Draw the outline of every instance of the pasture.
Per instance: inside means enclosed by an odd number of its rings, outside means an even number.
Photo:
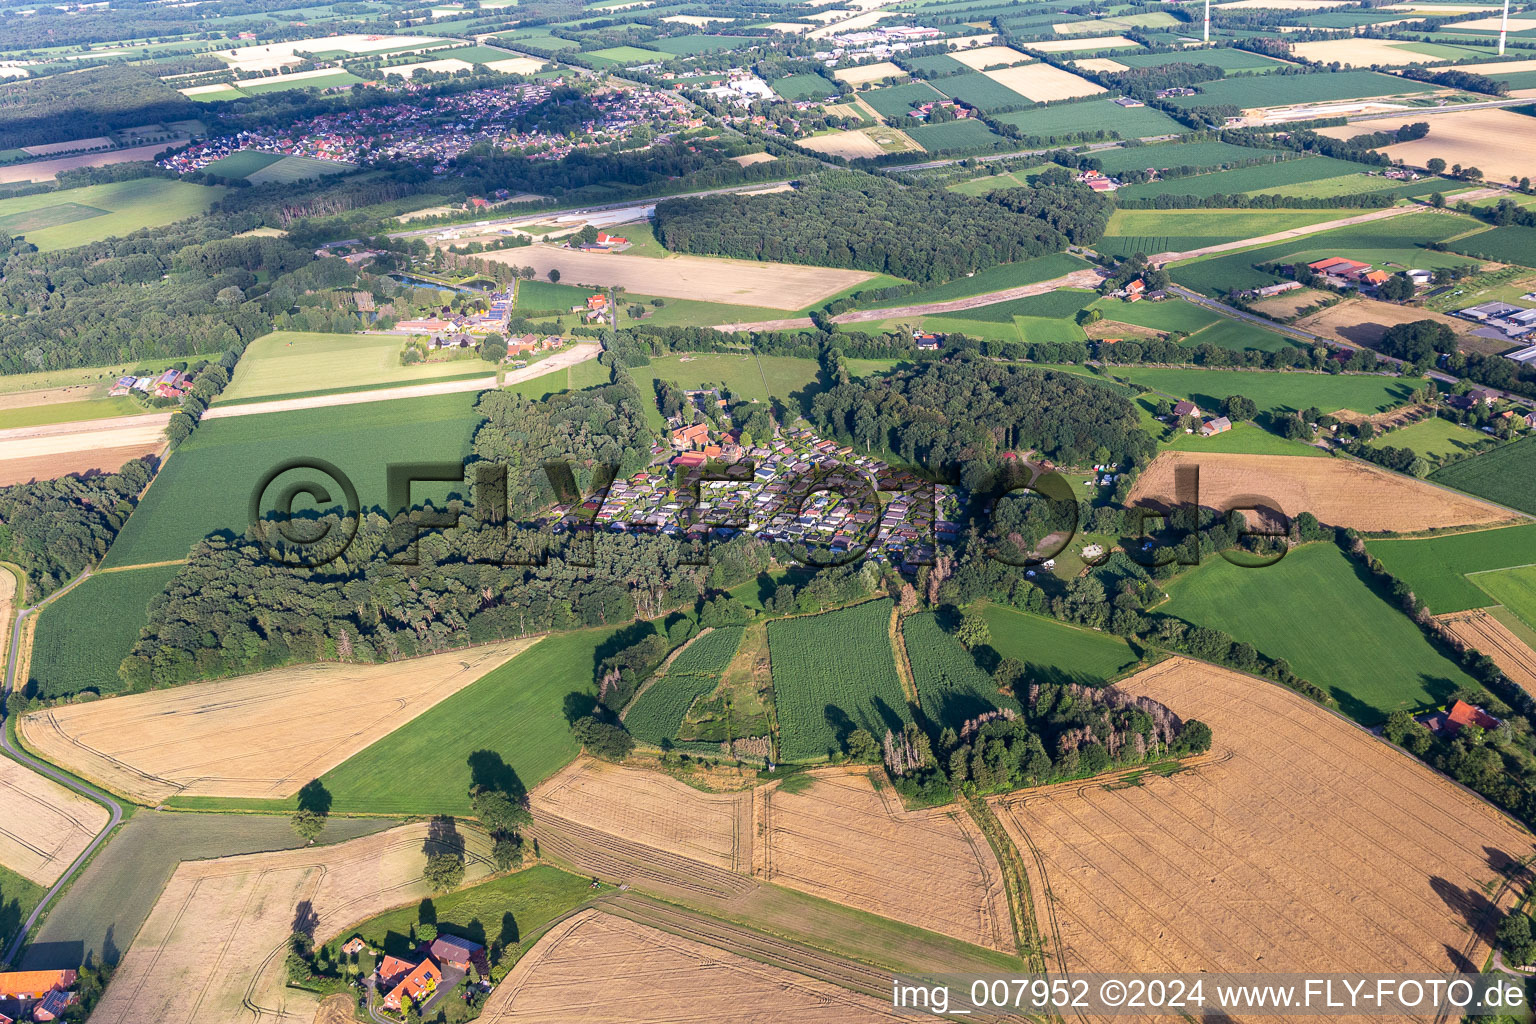
[[[1298,457],[1328,457],[1325,451],[1303,442],[1286,439],[1251,423],[1238,423],[1230,430],[1211,437],[1202,437],[1198,433],[1186,434],[1178,433],[1164,446],[1171,451],[1252,455],[1278,455]]]
[[[254,185],[273,183],[289,183],[349,172],[357,169],[355,165],[341,161],[313,158],[300,155],[289,155],[247,175],[246,179]]]
[[[293,933],[295,907],[306,906],[306,923],[324,943],[349,925],[401,904],[416,902],[434,893],[421,873],[427,854],[453,849],[460,838],[466,848],[465,881],[471,882],[492,872],[489,836],[461,826],[456,837],[440,837],[433,822],[418,822],[342,844],[180,864],[149,913],[92,1016],[100,1024],[135,1024],[151,1020],[166,1024],[186,1024],[237,1019],[250,1006],[312,1009],[319,997],[287,987],[283,956],[273,955]]]
[[[1536,229],[1518,226],[1493,227],[1447,243],[1449,247],[1456,251],[1479,257],[1528,267],[1536,266]]]
[[[1536,631],[1536,565],[1525,565],[1519,567],[1477,574],[1468,578],[1529,627]]]
[[[1178,468],[1195,465],[1200,467],[1200,502],[1208,508],[1222,508],[1235,498],[1263,499],[1263,508],[1294,517],[1308,511],[1328,525],[1349,527],[1365,532],[1413,532],[1509,521],[1510,514],[1494,506],[1360,461],[1337,458],[1292,458],[1284,456],[1247,456],[1190,451],[1161,454],[1137,480],[1130,496],[1131,502],[1173,498]],[[1192,438],[1188,447],[1192,450],[1206,442]]]
[[[923,124],[905,129],[905,134],[926,152],[937,155],[992,148],[1005,141],[1004,137],[993,132],[977,119],[972,118],[928,125]]]
[[[443,461],[468,455],[470,438],[480,419],[474,409],[475,393],[445,395],[209,420],[170,458],[118,536],[104,563],[112,567],[184,558],[196,541],[221,528],[240,534],[248,527],[250,492],[270,470],[291,458],[321,458],[334,464],[354,481],[362,508],[382,507],[386,500],[386,462]]]
[[[770,87],[778,94],[788,100],[811,99],[823,99],[836,95],[837,90],[835,85],[819,74],[797,74],[774,80]]]
[[[40,925],[19,966],[23,970],[74,969],[84,960],[116,965],[180,862],[300,848],[306,843],[292,831],[286,816],[246,814],[187,814],[140,808],[126,820],[114,837],[85,867],[76,882],[63,893]],[[394,826],[389,818],[331,818],[317,841],[321,844],[341,843]]]
[[[60,402],[52,402],[0,409],[0,429],[47,425],[135,415],[148,411],[132,399],[125,396]]]
[[[244,178],[253,173],[278,162],[284,158],[281,154],[268,153],[254,150],[239,150],[207,165],[206,169],[209,173],[228,178]]]
[[[1129,786],[1069,784],[998,797],[991,801],[1008,832],[1024,850],[1035,915],[1054,924],[1053,969],[1076,973],[1101,970],[1106,963],[1135,972],[1244,972],[1262,955],[1265,971],[1302,971],[1319,962],[1362,972],[1452,971],[1483,963],[1503,908],[1514,901],[1517,889],[1502,889],[1500,873],[1533,854],[1532,837],[1515,823],[1416,760],[1278,686],[1214,667],[1174,658],[1118,685],[1124,692],[1162,702],[1183,719],[1198,718],[1214,730],[1213,754],[1169,777],[1148,773]]]
[[[1261,413],[1295,412],[1314,406],[1328,412],[1347,409],[1366,414],[1388,411],[1409,401],[1414,390],[1425,386],[1422,380],[1381,375],[1339,375],[1219,369],[1138,367],[1115,367],[1115,375],[1172,397],[1192,399],[1203,408],[1219,408],[1226,396],[1241,395],[1254,400]]]
[[[1139,658],[1127,642],[1110,634],[1069,625],[1050,618],[1024,613],[1001,605],[985,605],[981,610],[992,635],[991,646],[1000,657],[1012,657],[1024,664],[1029,678],[1041,681],[1097,685],[1120,674],[1136,664]]]
[[[550,637],[441,702],[400,729],[358,753],[321,778],[340,811],[415,814],[464,814],[469,812],[468,792],[472,777],[470,756],[486,750],[496,754],[524,788],[530,789],[560,769],[579,752],[564,711],[567,698],[594,694],[593,673],[598,649],[610,638],[613,630],[584,630]]]
[[[1367,178],[1365,165],[1330,157],[1308,156],[1228,170],[1165,179],[1127,186],[1117,194],[1126,198],[1146,198],[1164,195],[1190,195],[1203,198],[1215,195],[1246,194],[1301,194],[1308,183],[1345,176],[1359,178],[1362,182],[1394,187],[1397,183],[1381,177]]]
[[[1287,659],[1298,675],[1330,693],[1344,713],[1367,726],[1382,723],[1390,712],[1401,709],[1417,712],[1440,706],[1459,687],[1476,685],[1469,676],[1429,644],[1417,626],[1399,611],[1385,587],[1356,566],[1333,544],[1321,543],[1294,549],[1276,564],[1260,569],[1242,569],[1215,557],[1167,587],[1171,600],[1161,610],[1195,625],[1223,630],[1236,640],[1249,643],[1268,657]],[[1314,466],[1323,460],[1295,460]]]
[[[1228,47],[1193,48],[1183,52],[1118,54],[1113,58],[1117,63],[1134,68],[1152,67],[1180,63],[1196,63],[1216,66],[1230,73],[1264,73],[1286,66],[1283,62],[1244,50]]]
[[[107,694],[121,691],[125,685],[118,674],[119,663],[128,655],[148,617],[148,605],[180,570],[178,564],[95,574],[56,599],[38,614],[26,685],[42,696],[52,698],[88,691]]]
[[[160,178],[144,178],[0,199],[0,232],[22,235],[40,250],[49,251],[73,247],[146,228],[160,227],[205,212],[221,196],[223,189]]]
[[[905,696],[897,676],[887,629],[893,604],[890,600],[876,600],[838,611],[771,621],[767,627],[778,721],[781,759],[788,762],[819,760],[841,749],[849,733],[861,727],[880,739],[887,730],[899,731],[911,719]]]
[[[311,392],[409,384],[479,374],[491,376],[496,367],[477,358],[444,360],[402,365],[403,338],[391,335],[353,335],[278,331],[253,340],[236,366],[232,380],[219,399],[224,402],[299,395]]]
[[[30,749],[77,774],[149,805],[177,795],[286,800],[305,785],[524,651],[537,641],[522,639],[384,664],[310,664],[39,711],[20,719],[17,732]]]
[[[1127,255],[1138,252],[1149,256],[1164,252],[1186,251],[1308,226],[1339,219],[1338,210],[1188,210],[1168,211],[1131,209],[1114,211],[1100,246],[1111,246],[1109,250]]]
[[[985,112],[995,108],[1026,104],[1032,101],[997,81],[989,74],[973,72],[946,77],[937,81],[936,86],[949,97]]]
[[[1405,581],[1435,615],[1487,607],[1491,603],[1487,592],[1476,585],[1472,576],[1536,563],[1536,524],[1423,539],[1373,539],[1368,542],[1369,550],[1391,574]]]
[[[1251,160],[1271,161],[1279,154],[1215,140],[1195,142],[1172,141],[1151,145],[1107,150],[1093,154],[1106,174],[1116,174],[1126,171],[1154,168],[1160,170],[1172,168],[1216,168]]]
[[[942,99],[944,95],[926,82],[912,82],[906,84],[873,90],[859,94],[861,99],[884,118],[903,125],[906,121],[908,111],[917,105]]]
[[[1103,298],[1093,303],[1090,308],[1100,310],[1104,319],[1165,332],[1181,331],[1191,334],[1222,319],[1220,315],[1204,307],[1183,299],[1174,298],[1155,303],[1149,302],[1128,303],[1117,299]]]
[[[1473,458],[1446,467],[1432,474],[1430,480],[1536,515],[1536,492],[1529,483],[1536,478],[1536,438],[1525,438]]]
[[[1079,259],[1064,253],[1057,253],[1017,263],[997,265],[978,272],[972,276],[958,278],[947,283],[930,287],[899,297],[881,300],[860,307],[875,309],[935,303],[1053,280],[1084,269],[1087,265]]]
[[[1487,441],[1487,435],[1438,417],[1430,417],[1408,426],[1379,435],[1367,443],[1373,448],[1389,447],[1406,448],[1433,462],[1439,462],[1452,456],[1465,454],[1479,447]]]
[[[1405,95],[1414,95],[1433,91],[1436,86],[1370,71],[1344,71],[1333,73],[1254,77],[1238,77],[1199,83],[1199,95],[1170,97],[1169,102],[1185,109],[1229,104],[1242,108],[1269,108],[1300,104]]]
[[[250,96],[273,92],[301,89],[327,89],[350,86],[361,83],[363,78],[341,69],[332,69],[328,73],[306,77],[301,74],[282,75],[239,83],[237,87],[241,96]]]
[[[0,864],[0,948],[8,949],[21,925],[45,895],[46,889]]]

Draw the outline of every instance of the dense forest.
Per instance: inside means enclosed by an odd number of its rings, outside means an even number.
[[[0,91],[0,150],[99,136],[120,129],[198,117],[199,106],[156,78],[137,68],[116,65],[73,72],[65,80],[57,76],[18,80]]]
[[[945,281],[998,264],[1022,260],[1098,239],[1107,223],[1111,203],[1085,187],[1071,184],[994,192],[981,199],[920,185],[903,185],[886,178],[859,172],[828,172],[802,181],[794,191],[756,196],[715,195],[674,199],[656,205],[655,235],[670,250],[739,258],[869,270],[922,282]]]
[[[26,572],[30,589],[28,604],[44,598],[102,558],[153,474],[150,461],[142,459],[129,462],[116,474],[88,477],[68,476],[0,488],[0,559],[16,564]]]
[[[870,450],[886,449],[933,469],[965,463],[990,463],[1004,450],[1035,451],[1055,461],[1073,465],[1152,458],[1154,443],[1141,427],[1132,403],[1114,390],[1077,376],[995,363],[966,355],[877,378],[847,378],[814,398],[811,417],[821,430]]]

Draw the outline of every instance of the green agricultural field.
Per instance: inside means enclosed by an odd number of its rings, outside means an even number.
[[[1490,604],[1489,595],[1472,581],[1480,574],[1494,574],[1513,567],[1536,564],[1536,524],[1421,539],[1375,539],[1368,541],[1368,549],[1392,575],[1405,581],[1436,615],[1485,607]]]
[[[1215,557],[1167,587],[1171,600],[1159,610],[1197,625],[1219,629],[1269,656],[1288,659],[1295,673],[1330,692],[1345,713],[1366,725],[1379,724],[1393,710],[1419,711],[1441,705],[1455,689],[1476,684],[1459,667],[1432,647],[1415,624],[1398,610],[1389,593],[1332,544],[1314,544],[1291,551],[1278,563],[1262,569],[1241,569]]]
[[[1530,628],[1536,629],[1536,565],[1527,565],[1521,567],[1469,576],[1469,579],[1512,613]]]
[[[595,59],[600,62],[618,65],[664,62],[671,59],[673,55],[653,50],[639,48],[634,46],[625,45],[586,52],[583,56]]]
[[[518,282],[514,299],[514,310],[568,310],[577,306],[585,307],[588,298],[594,294],[592,289],[570,285],[554,284],[547,281],[530,280]]]
[[[1436,464],[1451,456],[1467,454],[1488,441],[1487,435],[1438,417],[1432,417],[1406,427],[1376,436],[1368,444],[1374,448],[1394,447],[1409,449]]]
[[[1122,198],[1137,199],[1168,195],[1190,195],[1202,198],[1220,194],[1299,194],[1299,186],[1305,183],[1347,175],[1358,176],[1362,181],[1396,185],[1389,179],[1364,177],[1369,166],[1329,157],[1316,156],[1289,159],[1277,162],[1190,176],[1166,178],[1161,180],[1128,186],[1116,194]]]
[[[520,55],[509,51],[481,45],[475,45],[446,50],[434,50],[427,55],[430,60],[436,60],[453,58],[476,64],[485,64],[513,58]]]
[[[934,124],[926,124],[904,129],[908,136],[928,153],[938,154],[990,149],[1005,141],[1003,137],[993,132],[977,118]]]
[[[1000,322],[1011,322],[1014,317],[1071,318],[1080,310],[1095,302],[1098,297],[1096,292],[1072,289],[1062,289],[1038,295],[1025,297],[958,312],[952,316],[956,319]]]
[[[859,94],[870,107],[888,120],[901,124],[906,123],[908,111],[918,104],[935,101],[943,98],[943,94],[925,82],[912,82],[901,85],[867,91]]]
[[[924,75],[944,75],[961,72],[967,69],[967,65],[946,54],[936,54],[927,56],[906,59],[905,63],[915,72]]]
[[[1536,268],[1536,229],[1516,226],[1492,227],[1447,244],[1454,251],[1495,261]]]
[[[319,458],[333,463],[353,480],[363,509],[382,506],[386,499],[386,465],[399,462],[456,460],[468,454],[471,435],[481,419],[474,409],[476,393],[456,394],[250,416],[208,420],[170,458],[119,535],[104,562],[111,567],[185,558],[193,544],[216,529],[243,533],[248,526],[250,493],[266,474],[290,458]],[[438,492],[413,490],[414,500],[450,489],[445,486]],[[319,479],[313,471],[303,478]]]
[[[1023,341],[1030,343],[1065,343],[1082,342],[1086,340],[1086,332],[1072,320],[1047,317],[1019,316],[1014,318],[1014,323],[1018,329]]]
[[[402,337],[383,335],[350,335],[279,331],[258,338],[248,346],[220,400],[225,402],[355,388],[418,383],[479,373],[493,377],[497,368],[476,358],[426,362],[408,366],[401,365]]]
[[[1188,347],[1207,345],[1238,351],[1254,349],[1264,351],[1278,351],[1284,348],[1299,346],[1297,341],[1253,323],[1229,319],[1223,319],[1184,340],[1183,344]]]
[[[247,814],[187,814],[140,808],[128,819],[114,838],[96,855],[50,911],[28,947],[19,970],[74,969],[83,961],[117,965],[180,862],[300,848],[306,843],[294,833],[286,816]],[[318,841],[322,844],[338,843],[379,832],[398,823],[386,818],[330,818]]]
[[[991,292],[1054,279],[1088,267],[1087,263],[1063,252],[1017,263],[1000,265],[939,285],[896,298],[883,300],[863,307],[876,309],[938,302]]]
[[[63,594],[39,613],[26,685],[39,695],[51,698],[87,691],[106,693],[120,691],[124,685],[116,669],[129,653],[147,619],[148,605],[180,570],[179,564],[96,574]]]
[[[536,864],[526,869],[431,899],[431,922],[440,934],[458,936],[502,952],[493,965],[493,978],[501,978],[549,924],[597,895],[589,880],[547,864]],[[334,961],[344,940],[358,934],[373,948],[404,959],[416,952],[416,927],[423,922],[421,905],[413,904],[370,919],[352,927],[325,947]]]
[[[347,162],[314,158],[298,155],[291,155],[247,175],[246,179],[254,185],[273,183],[288,183],[350,172],[357,169],[355,165]]]
[[[1140,252],[1147,255],[1173,251],[1184,251],[1291,230],[1339,219],[1338,210],[1117,210],[1111,217],[1106,234],[1096,248],[1124,255]]]
[[[1056,620],[1029,614],[999,605],[987,605],[981,610],[991,632],[990,646],[1002,657],[1012,657],[1025,665],[1029,679],[1045,682],[1068,682],[1097,685],[1126,672],[1137,664],[1138,656],[1127,642],[1110,634],[1065,624]]]
[[[1194,96],[1170,97],[1170,102],[1185,109],[1230,104],[1243,108],[1270,107],[1423,93],[1433,91],[1437,86],[1369,71],[1345,71],[1335,73],[1277,76],[1260,78],[1240,77],[1200,83],[1197,87],[1201,92]]]
[[[996,115],[996,120],[1016,126],[1027,137],[1051,138],[1056,137],[1070,138],[1081,133],[1103,130],[1123,139],[1131,139],[1184,134],[1191,130],[1160,111],[1147,106],[1128,108],[1107,99],[1094,99],[1076,103],[1062,103]]]
[[[778,716],[780,757],[787,762],[818,760],[842,749],[849,732],[862,728],[879,738],[888,730],[898,731],[912,718],[897,674],[887,630],[893,602],[883,598],[838,611],[771,621],[768,630],[773,685]]]
[[[159,178],[143,178],[4,199],[0,199],[0,230],[23,235],[43,252],[73,247],[146,228],[163,226],[205,212],[222,194],[224,189]],[[30,219],[41,226],[24,231],[12,226]],[[79,215],[81,209],[100,211],[83,217]]]
[[[1173,440],[1165,445],[1165,450],[1260,455],[1283,455],[1301,457],[1329,457],[1326,451],[1307,443],[1283,438],[1252,423],[1238,423],[1229,431],[1207,438],[1197,434],[1177,434]]]
[[[697,34],[656,39],[648,42],[648,46],[663,52],[669,56],[689,56],[731,50],[742,50],[761,45],[763,40],[758,37],[731,35],[709,35]]]
[[[229,84],[219,89],[197,94],[189,98],[197,102],[204,103],[233,100],[245,98],[246,94]]]
[[[1135,367],[1114,367],[1114,375],[1148,387],[1167,396],[1191,399],[1203,408],[1217,408],[1228,395],[1242,395],[1253,400],[1263,413],[1294,412],[1314,406],[1329,412],[1344,408],[1368,414],[1390,410],[1408,401],[1413,391],[1424,386],[1423,380],[1375,375],[1347,375],[1214,369],[1186,369]]]
[[[206,171],[227,178],[244,178],[249,175],[284,159],[283,155],[250,150],[241,150],[208,164]]]
[[[500,757],[529,791],[572,760],[579,751],[566,717],[567,697],[581,702],[595,694],[593,675],[599,648],[614,634],[612,629],[587,629],[548,637],[329,772],[320,780],[333,795],[337,811],[412,814],[465,814],[469,813],[470,757],[484,750]]]
[[[46,425],[140,414],[149,411],[132,399],[125,396],[28,406],[0,411],[0,429]]]
[[[716,629],[692,641],[668,667],[664,676],[651,683],[626,710],[624,717],[626,727],[639,739],[655,745],[676,738],[684,718],[695,701],[715,690],[725,669],[735,655],[744,631],[740,626]]]
[[[1275,151],[1239,146],[1220,141],[1183,142],[1174,141],[1145,146],[1136,146],[1105,150],[1093,153],[1106,174],[1150,168],[1162,169],[1184,167],[1219,168],[1241,162],[1256,160],[1273,161],[1284,154]]]
[[[1530,482],[1536,478],[1536,438],[1527,438],[1464,461],[1453,464],[1431,475],[1430,480],[1536,515],[1536,490]]]
[[[815,361],[787,356],[759,356],[754,354],[710,353],[656,357],[649,365],[631,367],[630,372],[644,395],[654,394],[652,380],[664,379],[686,389],[695,389],[708,385],[723,384],[734,395],[746,400],[766,402],[776,399],[792,406],[791,395],[815,387],[820,368]],[[647,416],[658,430],[662,422],[659,411],[647,405]]]
[[[258,83],[239,86],[239,91],[246,96],[250,96],[279,91],[296,90],[316,90],[358,84],[364,79],[344,70],[338,70],[333,74],[296,79],[281,75],[266,79]]]
[[[1183,299],[1171,298],[1161,302],[1146,301],[1131,303],[1117,299],[1105,298],[1097,301],[1090,307],[1100,311],[1105,319],[1166,332],[1180,331],[1192,333],[1223,319],[1220,315],[1204,307]]]
[[[22,924],[41,900],[46,891],[43,887],[0,865],[0,950],[8,949]]]
[[[989,674],[978,666],[974,657],[956,639],[941,628],[934,614],[925,612],[907,617],[902,624],[903,641],[912,670],[922,708],[929,719],[941,726],[959,730],[966,721],[986,712],[1005,707],[1019,712],[1020,706],[1012,696],[1000,693]]]
[[[985,112],[995,108],[1030,104],[1031,100],[980,72],[970,72],[947,77],[931,83],[947,96]]]
[[[838,90],[836,85],[823,76],[815,74],[796,74],[775,80],[769,84],[774,92],[788,100],[819,99],[837,95]]]

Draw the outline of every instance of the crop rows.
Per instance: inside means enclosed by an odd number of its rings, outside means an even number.
[[[721,674],[734,656],[743,634],[741,627],[718,628],[697,639],[682,651],[663,676],[644,690],[625,714],[625,724],[632,734],[643,741],[656,744],[676,738],[684,718],[695,701],[713,691],[718,685]]]
[[[999,693],[990,676],[979,667],[970,653],[941,628],[934,614],[923,613],[908,617],[903,624],[903,637],[922,705],[928,716],[942,726],[958,729],[967,720],[1001,706],[1017,707],[1017,703]]]

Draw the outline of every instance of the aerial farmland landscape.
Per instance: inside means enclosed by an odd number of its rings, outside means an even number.
[[[1536,2],[1514,0],[368,0],[0,1],[0,1022],[127,1024],[727,1024],[1367,1017],[1440,1024],[1531,1021],[1536,965]]]

